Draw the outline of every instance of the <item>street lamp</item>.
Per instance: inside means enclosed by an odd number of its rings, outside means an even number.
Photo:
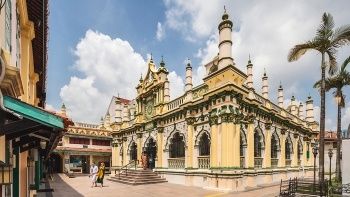
[[[331,161],[332,163],[331,159],[333,155],[333,153],[332,149],[329,149],[328,154],[330,160],[329,175],[329,183],[331,186]]]
[[[314,156],[314,181],[313,188],[315,191],[316,179],[316,157],[318,153],[318,147],[316,143],[315,143],[313,147],[312,152]]]

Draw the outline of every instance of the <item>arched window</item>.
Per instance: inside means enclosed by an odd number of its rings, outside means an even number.
[[[257,130],[254,134],[254,157],[262,157],[262,145],[263,147],[262,140],[262,136],[260,135],[259,134]]]
[[[301,160],[301,157],[303,153],[303,149],[302,144],[299,140],[298,145],[298,161]]]
[[[286,141],[285,142],[285,156],[287,160],[290,160],[291,159],[292,147],[292,143],[289,137],[288,137]]]
[[[179,135],[181,134],[178,132],[176,132],[171,140],[170,147],[169,145],[170,153],[170,158],[178,158],[185,157],[185,143],[183,137]]]
[[[210,143],[209,136],[204,132],[200,138],[199,145],[199,155],[201,156],[205,156],[210,155]]]
[[[137,146],[135,142],[132,142],[130,149],[130,160],[137,160]]]
[[[271,158],[277,159],[278,157],[279,144],[279,140],[277,136],[276,135],[272,135],[271,142]]]

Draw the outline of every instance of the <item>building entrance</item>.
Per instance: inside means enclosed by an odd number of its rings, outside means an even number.
[[[154,138],[150,138],[147,144],[146,143],[146,147],[145,150],[148,157],[148,168],[150,169],[154,169],[155,167],[155,162],[157,154],[157,149],[156,142],[152,139]]]

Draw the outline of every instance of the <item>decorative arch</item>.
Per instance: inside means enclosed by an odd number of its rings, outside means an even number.
[[[180,132],[175,132],[170,140],[169,147],[169,158],[184,158],[185,156],[185,144],[184,137]]]
[[[254,134],[254,157],[262,157],[263,155],[263,151],[265,147],[265,142],[264,140],[265,138],[261,129],[262,128],[257,127],[256,129],[255,127]]]
[[[242,128],[242,125],[240,131],[240,136],[241,140],[239,141],[243,142],[242,145],[243,146],[247,146],[247,143],[246,130]]]
[[[280,139],[276,131],[272,134],[271,139],[271,158],[277,159],[279,155],[280,147]]]
[[[148,144],[151,139],[154,140],[152,141],[157,143],[157,140],[153,137],[150,135],[149,135],[144,142],[143,147],[147,147]]]
[[[137,146],[137,143],[132,139],[129,143],[127,149],[127,154],[131,154],[130,153],[131,146],[133,145],[134,142]]]
[[[208,136],[209,141],[211,141],[211,137],[209,132],[206,130],[202,129],[197,135],[195,139],[195,146],[198,146],[200,141],[200,139],[204,133]]]
[[[166,144],[165,145],[164,150],[167,151],[169,150],[169,146],[172,138],[173,138],[174,134],[179,133],[180,136],[183,137],[183,140],[185,144],[185,149],[187,145],[186,144],[186,138],[185,134],[181,133],[179,130],[175,129],[169,134],[169,135],[166,140]]]
[[[290,135],[288,135],[285,142],[285,155],[286,159],[290,159],[292,158],[293,150],[293,145]]]

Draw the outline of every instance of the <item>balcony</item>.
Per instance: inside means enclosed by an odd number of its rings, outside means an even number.
[[[10,64],[11,55],[7,50],[1,49],[0,53],[0,57],[2,61],[0,61],[0,68],[5,66],[5,73],[4,78],[1,84],[1,89],[4,94],[7,95],[14,97],[18,97],[22,95],[24,93],[20,73],[20,69]]]
[[[271,167],[273,168],[277,168],[278,166],[278,159],[276,158],[271,158]]]
[[[184,169],[185,167],[185,158],[169,158],[168,161],[168,168],[171,169]]]
[[[240,168],[245,168],[245,158],[246,157],[242,156],[240,158]]]
[[[291,159],[286,159],[285,164],[286,167],[291,167]]]
[[[254,160],[254,167],[257,168],[262,168],[262,166],[263,158],[259,157],[255,157]]]
[[[198,156],[198,168],[201,169],[209,169],[210,167],[210,156]]]

